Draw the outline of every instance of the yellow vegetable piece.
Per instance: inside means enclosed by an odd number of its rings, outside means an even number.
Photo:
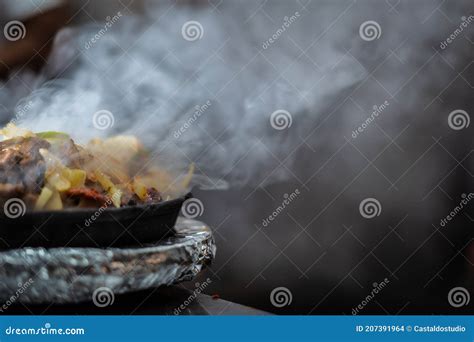
[[[98,171],[94,173],[97,180],[102,187],[106,192],[109,192],[114,186],[113,182],[112,182],[108,176],[103,173],[99,171]]]
[[[48,183],[49,183],[57,190],[61,192],[67,191],[67,190],[71,188],[71,183],[61,172],[61,174],[57,172],[47,177]]]
[[[45,209],[48,210],[59,210],[63,209],[63,205],[61,197],[58,191],[57,190],[53,190],[52,192],[52,196],[51,197],[45,206]]]
[[[0,129],[0,136],[4,136],[7,140],[8,139],[16,137],[32,137],[36,135],[32,132],[26,129],[18,127],[14,124],[13,123],[9,123],[2,129]]]
[[[103,173],[99,171],[94,173],[96,174],[95,175],[97,180],[102,187],[107,193],[115,207],[120,207],[121,203],[121,199],[123,192],[115,186],[108,176]]]
[[[61,192],[67,191],[71,188],[84,187],[87,175],[84,170],[76,169],[70,169],[64,166],[60,159],[55,156],[49,151],[45,149],[38,150],[45,160],[47,167],[46,178],[51,185]]]
[[[138,197],[142,200],[145,200],[147,193],[147,189],[145,185],[142,182],[135,178],[132,185],[133,190]]]
[[[70,183],[72,188],[84,187],[87,175],[85,171],[78,169],[65,169],[65,171],[63,171]]]
[[[114,187],[113,193],[109,195],[111,195],[112,204],[113,203],[115,207],[119,208],[121,205],[121,198],[123,194],[122,190],[115,188]]]
[[[43,187],[43,188],[36,202],[35,206],[35,210],[43,210],[46,205],[48,201],[49,201],[53,194],[53,191],[47,187]]]

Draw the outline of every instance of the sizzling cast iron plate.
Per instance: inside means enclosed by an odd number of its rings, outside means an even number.
[[[0,249],[8,249],[26,247],[120,247],[155,241],[168,236],[171,232],[184,201],[192,196],[189,194],[179,198],[154,204],[119,208],[89,208],[69,209],[58,211],[28,212],[17,218],[9,218],[4,215],[0,215]]]

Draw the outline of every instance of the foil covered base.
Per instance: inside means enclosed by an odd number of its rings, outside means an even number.
[[[101,288],[108,288],[114,294],[130,292],[190,280],[200,272],[202,268],[215,257],[216,247],[210,228],[203,223],[195,220],[179,218],[175,226],[176,234],[162,241],[134,248],[53,248],[49,249],[39,248],[25,248],[0,252],[0,302],[46,303],[70,303],[93,300],[94,292]]]

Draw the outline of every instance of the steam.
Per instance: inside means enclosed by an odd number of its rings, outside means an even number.
[[[406,247],[422,255],[433,272],[418,273],[416,278],[437,273],[447,258],[445,245],[436,244],[416,249],[432,232],[438,216],[451,210],[453,203],[446,203],[445,190],[454,198],[469,184],[457,172],[445,179],[454,160],[431,139],[447,136],[448,150],[468,154],[470,140],[462,136],[472,111],[469,99],[473,92],[465,77],[472,58],[472,26],[446,47],[446,42],[472,13],[469,1],[459,1],[457,6],[427,2],[415,2],[353,1],[273,1],[264,6],[262,1],[223,1],[216,10],[211,4],[199,10],[186,8],[164,2],[150,4],[141,17],[121,16],[94,44],[90,42],[104,25],[64,29],[57,37],[54,51],[43,74],[38,77],[23,73],[10,80],[0,92],[0,112],[12,119],[13,107],[21,124],[35,130],[65,130],[80,141],[121,133],[138,135],[154,151],[163,165],[183,170],[193,160],[200,174],[195,178],[202,187],[219,187],[214,178],[223,178],[234,184],[255,184],[275,182],[289,176],[294,151],[311,132],[309,146],[318,148],[315,153],[302,144],[299,165],[294,169],[311,191],[303,191],[291,215],[306,224],[311,218],[309,231],[327,246],[337,242],[335,249],[309,270],[316,292],[308,293],[307,283],[281,272],[267,277],[276,287],[286,281],[305,294],[311,307],[332,288],[346,278],[349,270],[358,265],[356,278],[364,284],[371,284],[380,270],[378,263],[360,262],[389,229],[399,224]],[[244,189],[226,199],[209,196],[206,203],[215,216],[208,215],[210,223],[220,224],[220,213],[233,213],[226,225],[238,227],[227,231],[235,246],[243,245],[267,211],[272,213],[281,197],[271,202],[264,193],[253,192],[253,203],[242,201],[249,193]],[[268,303],[268,293],[255,293],[269,286],[248,286],[248,280],[265,265],[256,263],[255,253],[243,253],[236,266],[225,265],[233,286],[225,286],[228,292],[242,284],[251,298],[264,298]],[[397,238],[393,233],[376,253],[392,270],[399,265],[407,267],[405,249],[398,248]],[[308,260],[319,260],[320,252],[309,239],[298,239],[290,247]],[[93,116],[101,110],[113,113],[113,125],[103,130],[94,127]],[[272,225],[272,234],[286,239],[293,219]],[[352,238],[339,239],[350,225],[367,248],[363,248]],[[376,199],[373,213],[357,209],[364,199]],[[259,252],[273,258],[265,236],[261,236]],[[222,251],[222,260],[232,258],[237,249],[228,244]],[[275,186],[276,192],[288,193],[288,184]],[[404,288],[418,292],[411,278]],[[326,289],[319,281],[322,277],[332,280]],[[288,168],[280,167],[277,159],[284,160]],[[438,191],[435,187],[441,179],[444,187]],[[351,280],[345,287],[354,292]],[[381,214],[372,220],[365,217],[375,214]],[[373,159],[386,149],[381,158]]]
[[[360,65],[328,41],[317,41],[317,49],[321,52],[316,63],[302,48],[310,44],[297,44],[300,37],[310,37],[315,24],[312,17],[297,2],[281,3],[272,10],[271,16],[280,20],[268,24],[268,18],[250,5],[227,4],[216,9],[210,6],[197,10],[166,2],[152,3],[141,16],[126,16],[121,12],[111,13],[104,25],[90,25],[63,29],[56,38],[54,50],[42,75],[30,83],[35,88],[16,105],[17,123],[35,131],[56,130],[68,132],[79,142],[115,134],[132,134],[138,136],[154,152],[161,163],[175,169],[183,170],[192,162],[196,162],[199,184],[218,188],[215,178],[222,178],[237,184],[262,181],[270,182],[287,177],[285,170],[269,174],[268,165],[275,165],[296,147],[308,126],[313,126],[321,112],[341,92],[362,78],[365,72]],[[276,126],[275,118],[286,120],[287,127]],[[18,114],[27,105],[28,109]]]

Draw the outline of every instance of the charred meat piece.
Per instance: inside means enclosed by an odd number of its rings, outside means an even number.
[[[147,188],[147,193],[146,198],[144,202],[147,203],[157,203],[162,201],[162,197],[160,192],[157,189],[153,188]]]
[[[9,197],[16,196],[22,193],[36,194],[39,193],[44,184],[44,176],[46,168],[44,160],[38,150],[51,146],[46,140],[34,137],[19,137],[0,142],[0,188],[2,193],[2,197]]]
[[[4,184],[0,184],[0,198],[17,197],[21,197],[24,193],[24,188],[22,185]]]
[[[68,167],[76,168],[80,169],[83,162],[83,157],[80,152],[77,146],[72,139],[63,139],[57,144],[52,143],[49,151],[54,155],[60,159]]]
[[[95,207],[108,206],[112,204],[111,200],[107,196],[102,194],[98,191],[92,188],[75,188],[73,189],[69,189],[66,193],[67,200],[70,201],[75,202],[74,204],[78,205],[81,207]]]
[[[160,192],[154,188],[150,187],[152,188],[147,188],[147,191],[144,199],[141,199],[135,194],[134,193],[127,196],[122,196],[122,206],[133,206],[141,204],[147,204],[158,203],[162,201],[162,197]]]

